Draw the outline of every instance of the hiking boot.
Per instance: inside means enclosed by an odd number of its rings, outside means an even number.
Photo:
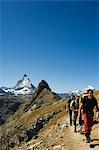
[[[80,134],[83,134],[82,127],[82,125],[80,129]]]
[[[80,130],[80,134],[83,134],[83,132],[84,131]]]
[[[78,131],[74,130],[75,133],[78,133],[76,132]]]
[[[90,143],[90,136],[88,134],[86,137],[86,143]]]
[[[76,126],[74,128],[74,132],[77,133]]]
[[[90,139],[88,138],[86,138],[86,143],[90,143]]]

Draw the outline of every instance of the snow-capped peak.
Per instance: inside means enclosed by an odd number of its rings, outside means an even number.
[[[25,88],[23,87],[33,88],[33,86],[30,81],[27,75],[25,73],[23,77],[23,78],[17,82],[16,87],[15,85],[14,89]]]
[[[32,82],[31,84],[30,80],[26,74],[24,74],[23,78],[18,81],[16,85],[12,88],[8,88],[3,90],[6,92],[10,92],[16,95],[28,95],[29,93],[29,95],[33,93],[35,91],[36,87],[32,85]]]

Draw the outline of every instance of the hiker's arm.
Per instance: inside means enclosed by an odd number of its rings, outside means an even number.
[[[96,112],[96,118],[99,118],[99,109],[98,104],[96,99],[96,106],[95,104]]]
[[[76,107],[72,106],[71,106],[70,109],[75,112],[79,110],[74,108]]]
[[[77,109],[72,110],[75,112],[76,112],[79,110]]]
[[[70,109],[75,112],[79,110],[72,107]]]
[[[79,106],[78,115],[78,120],[80,118],[81,110],[83,105],[82,102]]]
[[[80,119],[82,106],[83,106],[83,98],[81,96],[79,100],[79,104],[78,115],[78,119]]]
[[[96,104],[96,112],[99,112],[99,109],[97,101]]]

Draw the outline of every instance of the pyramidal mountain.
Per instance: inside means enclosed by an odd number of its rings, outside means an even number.
[[[15,94],[16,96],[19,95],[30,95],[34,93],[36,89],[37,88],[33,85],[32,84],[30,80],[26,74],[24,74],[23,78],[19,80],[15,86],[11,88],[7,88],[3,87],[2,90],[6,91],[4,92],[10,92],[8,93]]]

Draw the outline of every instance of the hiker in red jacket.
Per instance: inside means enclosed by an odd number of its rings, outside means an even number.
[[[96,116],[98,119],[99,115],[99,111],[98,104],[96,99],[93,95],[93,90],[89,89],[88,92],[87,90],[88,96],[84,96],[84,97],[83,99],[82,97],[81,104],[79,111],[82,107],[83,111],[83,115],[84,123],[84,130],[86,138],[86,142],[89,143],[90,143],[90,140],[91,128],[93,124],[93,110],[95,106],[96,108],[96,113],[97,111]]]

